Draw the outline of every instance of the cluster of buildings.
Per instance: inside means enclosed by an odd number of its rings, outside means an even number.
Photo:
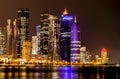
[[[86,49],[86,47],[82,47],[81,44],[81,40],[80,27],[78,23],[77,22],[76,17],[69,14],[66,9],[60,17],[58,17],[49,13],[50,12],[45,12],[40,14],[40,25],[39,25],[35,27],[36,31],[36,35],[34,36],[32,36],[32,40],[30,40],[29,29],[29,9],[19,9],[17,19],[13,20],[8,19],[7,22],[7,26],[5,27],[0,27],[0,59],[1,57],[11,59],[9,58],[16,59],[24,59],[29,60],[34,59],[41,60],[60,61],[75,62],[90,63],[91,61],[91,54]],[[98,63],[103,62],[101,63],[106,63],[108,62],[107,53],[102,53],[101,55],[101,59],[97,54],[96,58],[96,62]]]

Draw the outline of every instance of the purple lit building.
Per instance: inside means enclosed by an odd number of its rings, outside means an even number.
[[[80,29],[77,22],[76,21],[76,17],[75,20],[72,26],[71,27],[71,62],[80,61],[80,49],[81,45],[80,36]]]
[[[71,50],[70,52],[71,46],[70,47],[71,43],[71,26],[73,22],[73,16],[67,13],[66,8],[62,16],[61,17],[60,31],[59,42],[59,52],[60,60],[65,61],[71,62],[70,61],[70,54]]]

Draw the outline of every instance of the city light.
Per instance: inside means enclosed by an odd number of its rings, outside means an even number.
[[[23,10],[24,9],[19,9],[18,12],[18,18],[13,21],[9,19],[7,21],[7,25],[6,27],[7,31],[5,31],[5,28],[0,28],[0,62],[7,64],[24,65],[31,65],[29,64],[36,65],[56,65],[54,66],[61,65],[73,65],[71,66],[80,65],[84,65],[82,64],[91,65],[96,65],[109,63],[108,62],[109,59],[107,55],[107,51],[104,47],[101,51],[101,56],[97,55],[95,56],[95,60],[91,59],[92,57],[91,53],[84,47],[81,44],[81,35],[79,25],[77,22],[77,21],[76,17],[72,18],[74,17],[68,13],[66,9],[65,10],[61,16],[60,18],[54,15],[50,14],[46,12],[40,14],[41,19],[40,20],[40,25],[39,25],[35,27],[36,31],[36,36],[32,36],[32,41],[30,40],[29,33],[29,9]]]

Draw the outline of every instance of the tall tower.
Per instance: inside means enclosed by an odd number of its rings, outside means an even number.
[[[17,45],[17,37],[18,33],[17,20],[15,18],[12,25],[12,54],[13,58],[17,58],[17,50],[16,45],[17,47],[16,43]]]
[[[104,48],[103,47],[101,51],[101,55],[102,61],[101,59],[102,64],[108,63],[107,50]]]
[[[71,27],[71,62],[80,61],[80,49],[81,45],[80,36],[80,29],[77,22],[76,23],[76,18],[75,16],[74,22]]]
[[[40,36],[40,41],[41,39],[40,43],[41,47],[40,50],[40,54],[42,54],[46,55],[44,54],[48,55],[49,51],[48,53],[49,48],[48,50],[49,46],[49,22],[48,17],[49,19],[49,13],[45,12],[46,13],[42,13],[40,14],[41,22],[40,33],[41,31]]]
[[[11,47],[12,43],[12,23],[10,19],[8,19],[7,22],[7,27],[6,25],[7,31],[7,47],[6,45],[7,49],[7,53],[8,55],[12,55],[12,45]]]
[[[61,60],[68,61],[70,62],[70,50],[71,46],[70,48],[71,40],[71,26],[73,22],[73,16],[69,14],[68,13],[66,9],[65,10],[62,15],[61,18],[60,30],[59,43],[59,55]]]
[[[56,60],[58,60],[58,41],[59,31],[60,23],[59,18],[53,15],[49,14],[49,33],[50,31],[49,39],[50,37],[49,43],[49,47],[50,53],[51,61]]]
[[[58,40],[59,30],[59,26],[60,22],[59,24],[59,18],[46,12],[45,12],[41,14],[41,19],[40,34],[40,54],[43,55],[41,54],[48,56],[49,56],[50,59],[53,60],[58,52]]]
[[[22,53],[21,50],[22,52],[22,47],[23,43],[25,40],[29,40],[28,27],[29,29],[29,9],[24,9],[26,10],[20,9],[18,11],[18,29],[19,27],[18,34],[18,40],[17,45],[18,43],[17,47],[18,45],[17,50],[17,57],[20,58],[21,58]]]
[[[0,27],[0,55],[3,54],[7,53],[6,52],[6,31],[5,33],[6,29],[5,27]]]

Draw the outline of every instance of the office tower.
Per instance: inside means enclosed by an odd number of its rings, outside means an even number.
[[[40,15],[41,20],[40,23],[41,27],[40,28],[40,46],[41,44],[40,50],[40,54],[43,54],[46,55],[44,54],[48,55],[49,51],[48,47],[49,49],[49,22],[48,17],[49,19],[49,14],[47,13],[43,13],[41,14]]]
[[[57,53],[58,49],[58,42],[59,28],[59,18],[46,12],[44,13],[43,13],[40,15],[41,19],[40,34],[40,54],[43,55],[49,56],[49,59],[54,59]]]
[[[17,57],[20,58],[22,53],[21,54],[23,42],[27,40],[29,40],[28,27],[29,29],[29,9],[24,9],[26,10],[20,9],[18,11],[18,17],[17,22],[18,20],[17,24],[18,22],[18,35],[17,48]]]
[[[71,27],[71,62],[81,61],[80,60],[80,49],[81,45],[80,36],[80,29],[77,22],[76,23],[76,18],[75,16],[74,22]]]
[[[6,31],[7,29],[7,43],[6,41],[7,47],[7,53],[8,55],[12,55],[12,23],[10,19],[8,19],[7,22]]]
[[[5,52],[9,55],[12,55],[13,58],[16,58],[17,53],[16,49],[17,37],[17,33],[18,27],[17,29],[17,25],[16,21],[17,23],[16,19],[13,21],[9,19],[8,18],[7,23],[6,30],[8,30],[3,32],[5,33],[6,31],[6,37],[7,35],[6,42],[7,52]]]
[[[17,37],[18,33],[17,20],[15,18],[12,25],[12,54],[13,58],[17,58],[17,50],[16,45],[17,47],[16,43],[17,45]]]
[[[53,15],[49,14],[49,19],[48,17],[49,21],[49,33],[50,31],[49,39],[50,37],[49,43],[49,47],[50,51],[51,55],[50,53],[51,61],[56,60],[58,60],[58,42],[59,42],[58,38],[59,34],[60,22],[59,18]]]
[[[107,56],[107,50],[104,48],[102,48],[101,53],[101,63],[103,64],[108,63],[108,59],[109,59]]]
[[[32,36],[32,55],[37,55],[38,49],[38,40],[37,36]]]
[[[59,55],[61,60],[65,61],[69,61],[70,63],[70,50],[71,46],[70,48],[71,40],[71,26],[73,22],[73,16],[69,14],[68,13],[66,9],[64,10],[66,11],[64,11],[62,16],[61,17],[60,30],[59,43]]]
[[[0,56],[2,54],[6,54],[6,31],[5,33],[6,28],[4,27],[0,27]]]
[[[40,25],[36,26],[36,35],[37,33],[36,39],[37,43],[36,44],[37,48],[36,51],[37,49],[36,54],[39,55],[40,53]]]

